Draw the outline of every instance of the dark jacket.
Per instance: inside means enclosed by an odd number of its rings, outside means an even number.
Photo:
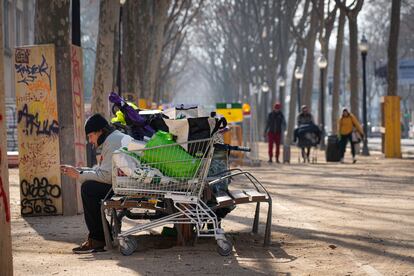
[[[313,120],[313,116],[309,113],[305,113],[301,112],[297,117],[297,126],[300,127],[302,125],[310,124],[314,124]]]
[[[276,133],[281,133],[286,126],[286,122],[283,113],[280,111],[276,111],[274,110],[270,113],[269,113],[266,125],[265,132],[265,133],[269,132]]]

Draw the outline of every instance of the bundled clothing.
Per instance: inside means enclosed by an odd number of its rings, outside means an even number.
[[[313,117],[311,113],[302,111],[298,114],[297,119],[297,127],[294,131],[294,142],[298,141],[298,145],[301,149],[301,153],[303,160],[309,162],[310,148],[319,144],[321,134],[320,130],[314,123]],[[304,151],[306,147],[306,152]]]
[[[301,147],[308,147],[315,146],[320,143],[321,136],[321,132],[319,128],[319,127],[312,123],[308,123],[310,124],[303,124],[294,130],[294,142],[298,141],[298,146]]]
[[[268,144],[268,149],[269,161],[271,162],[272,161],[273,153],[273,144],[277,145],[276,146],[275,153],[276,161],[279,161],[280,149],[281,140],[283,131],[286,127],[286,123],[285,118],[283,114],[280,110],[274,110],[270,113],[269,113],[267,121],[265,131],[265,135],[267,132]]]

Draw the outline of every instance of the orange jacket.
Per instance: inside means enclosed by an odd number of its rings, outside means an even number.
[[[347,117],[342,116],[338,121],[338,131],[340,135],[348,135],[352,133],[354,127],[356,128],[359,133],[363,135],[364,133],[362,128],[360,124],[356,118],[352,113],[349,113],[349,116]]]

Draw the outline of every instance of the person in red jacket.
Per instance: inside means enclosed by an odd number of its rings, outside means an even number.
[[[271,113],[269,113],[267,120],[264,136],[268,138],[268,147],[269,163],[273,162],[272,157],[273,159],[273,144],[277,145],[276,146],[275,154],[276,162],[279,163],[280,147],[282,136],[283,131],[286,126],[286,122],[283,114],[281,110],[281,103],[276,103]]]

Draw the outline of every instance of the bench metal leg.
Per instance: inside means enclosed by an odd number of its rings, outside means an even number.
[[[271,243],[271,235],[272,217],[272,202],[271,198],[269,198],[268,203],[268,211],[266,224],[264,242],[264,246],[269,246]]]
[[[105,211],[105,207],[102,203],[101,205],[101,216],[103,227],[105,239],[106,247],[107,250],[112,250],[113,248],[113,246],[111,238],[110,232],[107,221],[106,222]]]
[[[259,217],[260,213],[260,202],[257,202],[255,213],[255,214],[252,230],[253,233],[257,234],[258,232]]]

